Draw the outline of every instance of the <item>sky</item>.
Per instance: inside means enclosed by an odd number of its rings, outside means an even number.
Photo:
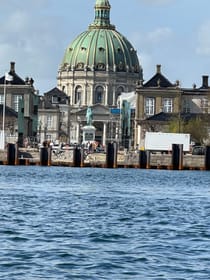
[[[110,18],[116,29],[128,39],[137,51],[140,63],[143,69],[144,81],[148,80],[156,73],[156,64],[162,64],[162,73],[172,82],[179,80],[182,87],[192,87],[194,83],[200,88],[202,81],[202,75],[210,75],[210,0],[205,0],[110,0],[111,8]],[[10,70],[10,62],[14,60],[16,72],[21,78],[30,77],[34,78],[34,86],[42,94],[57,86],[56,78],[59,66],[63,58],[65,50],[68,46],[79,34],[88,29],[89,24],[94,21],[94,10],[95,0],[10,0],[6,1],[0,0],[1,8],[0,24],[1,28],[0,37],[0,77]]]

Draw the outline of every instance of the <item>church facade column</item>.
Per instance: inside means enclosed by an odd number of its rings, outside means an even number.
[[[105,87],[105,106],[109,105],[108,104],[108,84],[106,84]]]
[[[87,98],[88,92],[88,85],[89,84],[85,83],[84,88],[84,105],[88,106],[88,96]]]
[[[103,141],[102,145],[105,146],[106,145],[107,133],[107,124],[105,121],[103,124]]]
[[[70,100],[71,104],[69,105],[74,105],[75,104],[75,100],[74,89],[74,83],[72,83],[70,90]]]
[[[90,84],[90,95],[87,101],[87,105],[88,105],[92,106],[94,103],[94,88],[93,84]]]
[[[112,104],[113,106],[117,105],[116,102],[116,91],[115,87],[112,87],[113,97]]]
[[[76,136],[77,140],[76,138],[78,144],[79,142],[80,144],[80,125],[78,122],[76,125]]]

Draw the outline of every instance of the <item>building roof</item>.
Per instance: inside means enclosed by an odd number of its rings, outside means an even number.
[[[139,64],[137,53],[131,43],[121,34],[115,29],[115,26],[110,23],[110,11],[111,7],[108,0],[96,0],[95,9],[95,18],[93,23],[89,26],[88,30],[82,33],[67,47],[60,69],[66,69],[66,67],[70,70],[104,71],[123,72],[130,72],[139,73],[141,79],[142,74],[142,70]]]
[[[11,108],[7,106],[5,108],[5,115],[8,117],[12,117],[17,118],[18,117],[18,113],[14,110]],[[0,113],[2,117],[3,114],[3,104],[0,104]]]
[[[33,79],[26,78],[24,81],[15,71],[15,62],[10,62],[10,71],[8,73],[11,77],[12,75],[12,81],[9,82],[9,84],[14,85],[24,85],[28,84],[33,85]],[[4,84],[5,82],[5,74],[4,76],[0,78],[0,84]]]
[[[159,113],[149,117],[143,121],[149,122],[148,121],[164,122],[168,122],[172,120],[180,118],[181,119],[185,121],[188,121],[192,119],[196,119],[198,117],[202,118],[205,117],[205,114],[189,113],[180,113],[182,114],[176,113],[166,113],[163,112]]]
[[[40,97],[40,101],[39,108],[43,108],[48,109],[58,108],[59,105],[69,104],[69,98],[64,92],[60,90],[56,87],[45,93],[44,92],[44,96]]]
[[[147,87],[159,87],[163,88],[170,87],[174,87],[175,85],[170,82],[161,72],[161,65],[157,65],[157,70],[155,75],[148,81],[142,86]]]
[[[53,103],[53,97],[54,99],[54,103],[65,104],[67,104],[69,99],[69,98],[66,94],[66,93],[60,90],[56,87],[55,87],[49,91],[45,93],[44,94],[45,99],[47,99]]]

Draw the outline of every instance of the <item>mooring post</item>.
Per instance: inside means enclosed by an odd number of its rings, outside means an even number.
[[[15,165],[19,165],[19,154],[18,143],[16,143],[15,146]]]
[[[150,164],[150,152],[148,149],[146,152],[146,168],[149,169],[150,169],[151,165]]]
[[[109,168],[113,168],[114,166],[114,148],[113,143],[108,143],[106,151],[106,167]]]
[[[15,144],[9,143],[8,142],[7,149],[7,164],[10,165],[15,165],[16,152],[15,151]]]
[[[178,144],[172,144],[172,156],[171,160],[172,170],[178,170],[179,164],[179,148]]]
[[[183,170],[183,144],[179,144],[179,170]]]
[[[114,158],[113,161],[113,168],[117,168],[118,165],[117,162],[118,146],[116,142],[114,142],[113,145]]]
[[[40,150],[40,165],[43,166],[48,166],[48,147],[41,147]]]
[[[210,146],[206,146],[205,153],[205,170],[210,170]]]
[[[81,163],[81,150],[77,147],[75,147],[73,151],[73,167],[80,167]]]
[[[80,151],[81,156],[80,154],[81,158],[80,163],[80,167],[84,167],[84,147],[82,147]]]
[[[46,165],[51,166],[52,162],[52,148],[50,145],[47,150],[48,156],[48,164]]]
[[[147,164],[147,156],[145,150],[140,150],[139,153],[139,168],[146,168]]]

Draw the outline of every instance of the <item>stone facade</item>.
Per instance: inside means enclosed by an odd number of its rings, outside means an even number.
[[[200,88],[193,86],[193,88],[181,88],[178,81],[172,84],[161,72],[161,65],[157,65],[156,73],[150,80],[145,83],[139,82],[139,83],[136,89],[137,98],[136,107],[135,123],[136,127],[135,140],[135,146],[144,147],[145,131],[151,131],[156,132],[160,131],[164,132],[166,130],[169,123],[172,119],[177,120],[181,126],[181,120],[188,120],[197,116],[203,118],[207,116],[209,120],[210,108],[210,88],[208,84],[208,76],[203,76],[202,84]]]
[[[25,138],[32,138],[36,137],[37,129],[38,107],[38,102],[39,98],[35,89],[33,85],[33,78],[27,78],[24,80],[18,76],[15,70],[15,62],[10,62],[10,69],[9,74],[12,78],[12,81],[6,81],[4,76],[0,78],[0,104],[4,104],[4,94],[5,96],[5,106],[16,112],[17,116],[15,127],[11,136],[11,129],[8,123],[7,114],[5,120],[5,128],[6,136],[10,136],[10,140],[13,136],[15,142],[18,140],[22,145]]]
[[[70,112],[69,99],[66,94],[55,87],[51,90],[43,95],[40,99],[38,113],[39,117],[38,120],[38,138],[40,143],[43,143],[45,141],[54,142],[58,141],[60,142],[69,143],[70,135]]]

